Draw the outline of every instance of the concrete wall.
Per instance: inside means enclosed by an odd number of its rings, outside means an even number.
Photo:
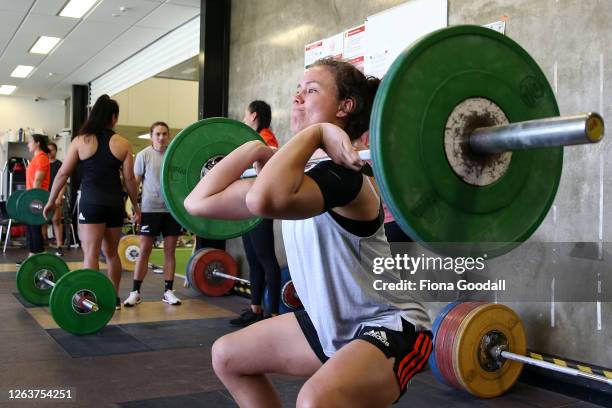
[[[612,76],[611,41],[612,1],[604,0],[449,0],[449,24],[484,24],[507,18],[506,34],[524,47],[540,65],[555,90],[562,115],[596,110],[610,121],[612,117]],[[258,97],[269,102],[273,109],[272,126],[281,142],[288,140],[290,98],[303,71],[303,45],[326,37],[363,22],[367,16],[405,2],[390,0],[307,0],[301,2],[280,0],[233,0],[232,5],[232,19],[230,73],[230,117],[241,120],[246,103]],[[597,147],[578,147],[566,149],[562,180],[552,209],[532,239],[544,242],[611,241],[612,227],[608,218],[609,198],[612,193],[612,178],[605,176],[612,171],[612,162],[604,160],[612,142],[605,140]],[[552,308],[549,302],[531,303],[522,302],[511,305],[520,313],[528,329],[529,348],[612,368],[612,349],[608,344],[612,334],[612,303],[601,303],[599,310],[595,303],[557,303]],[[529,285],[533,272],[509,277],[514,283]],[[227,248],[241,258],[242,249],[239,241],[233,239]],[[277,232],[277,251],[281,262],[285,263],[281,237]],[[435,316],[440,305],[431,305],[430,313]]]

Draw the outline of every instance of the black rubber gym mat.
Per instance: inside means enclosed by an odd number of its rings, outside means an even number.
[[[545,407],[584,408],[597,406],[524,384],[517,383],[513,389],[504,396],[489,400],[479,399],[464,392],[460,392],[438,383],[430,372],[426,372],[410,383],[407,392],[398,403],[393,405],[394,408],[424,408],[439,407],[482,408],[509,407],[518,408]],[[178,407],[185,408],[198,407],[233,408],[237,406],[233,401],[226,390],[219,390],[192,394],[118,403],[118,406],[132,408],[155,408]],[[296,398],[305,380],[297,381],[278,380],[274,382],[282,401],[282,406],[287,407],[295,406]]]
[[[230,318],[225,317],[223,318],[216,318],[192,320],[185,320],[130,324],[120,326],[124,331],[136,339],[153,349],[158,350],[191,347],[210,347],[217,338],[238,329],[229,325]]]
[[[49,334],[68,354],[74,358],[84,357],[103,356],[115,354],[122,354],[149,351],[154,350],[131,335],[118,326],[106,326],[100,332],[90,335],[78,336],[68,333],[61,329],[52,329],[46,330]]]
[[[193,394],[159,398],[118,403],[117,407],[134,408],[167,408],[171,407],[192,408],[212,407],[217,408],[235,408],[237,405],[227,395],[220,391],[212,391],[201,393]]]

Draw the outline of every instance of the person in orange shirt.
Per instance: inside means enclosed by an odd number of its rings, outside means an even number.
[[[47,136],[36,134],[32,134],[29,138],[27,145],[29,152],[33,154],[33,157],[26,169],[26,190],[37,188],[49,191],[50,183],[50,162],[47,155],[49,152]],[[40,225],[27,225],[27,236],[30,255],[43,252],[44,248],[42,230]],[[22,262],[17,262],[18,265]]]
[[[278,149],[279,144],[274,134],[270,129],[271,117],[271,106],[262,100],[255,100],[249,104],[245,111],[243,122],[258,132],[268,146],[274,149]]]
[[[281,278],[280,269],[275,252],[273,224],[273,219],[263,219],[261,223],[252,230],[242,236],[243,243],[249,267],[249,276],[251,284],[251,305],[237,318],[230,321],[231,325],[244,327],[263,319],[264,314],[262,303],[264,288],[268,287],[269,306],[271,310],[265,310],[266,314],[275,315],[279,314],[280,286]],[[265,101],[255,100],[250,103],[245,111],[243,122],[259,133],[269,148],[278,149],[279,145],[275,136],[270,129],[271,117],[271,108]]]

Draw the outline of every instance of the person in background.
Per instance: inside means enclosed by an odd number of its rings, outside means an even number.
[[[134,166],[137,186],[142,182],[142,188],[141,219],[135,221],[140,224],[140,250],[133,276],[133,288],[123,304],[127,307],[131,307],[141,302],[140,292],[142,283],[148,270],[148,263],[155,238],[161,233],[164,240],[164,279],[165,283],[162,301],[170,305],[180,305],[181,302],[174,293],[173,286],[176,265],[175,250],[181,231],[181,226],[169,212],[161,194],[160,179],[160,174],[163,157],[170,141],[169,126],[164,122],[154,122],[150,128],[151,146],[144,149],[137,154]]]
[[[136,216],[140,217],[140,210],[137,198],[137,187],[133,169],[133,161],[132,148],[128,140],[116,133],[114,129],[119,117],[119,104],[107,95],[101,95],[94,104],[88,117],[80,130],[72,139],[63,163],[55,178],[48,201],[43,211],[46,217],[55,211],[57,199],[69,176],[78,165],[81,169],[80,197],[78,207],[79,235],[84,257],[84,268],[99,270],[99,262],[100,248],[104,252],[109,276],[116,290],[116,308],[120,309],[120,301],[118,294],[122,268],[117,250],[124,221],[124,206],[122,195],[121,173]]]
[[[267,285],[270,310],[266,310],[266,314],[277,315],[279,311],[280,289],[281,274],[279,265],[275,254],[273,220],[265,217],[255,228],[242,236],[243,243],[249,268],[249,275],[251,286],[251,305],[237,318],[230,321],[231,325],[245,327],[264,318],[262,303],[264,291]],[[243,122],[259,133],[269,147],[273,149],[278,149],[279,145],[274,133],[270,130],[271,116],[271,108],[265,101],[256,100],[251,102],[245,110]]]
[[[26,169],[26,190],[37,189],[49,190],[50,180],[50,166],[49,159],[47,155],[49,151],[48,146],[48,140],[47,136],[39,134],[32,134],[28,139],[27,145],[29,152],[33,155],[32,159]],[[27,238],[29,250],[29,256],[38,253],[44,252],[44,243],[41,225],[27,225]],[[18,261],[16,266],[20,266],[23,261]]]
[[[64,236],[63,225],[62,220],[64,196],[65,192],[65,185],[60,192],[56,201],[56,208],[52,218],[53,231],[56,243],[56,249],[55,254],[58,256],[64,256],[63,250]],[[48,146],[49,150],[50,170],[50,183],[52,185],[62,163],[61,161],[57,159],[57,145],[53,142],[49,142]]]

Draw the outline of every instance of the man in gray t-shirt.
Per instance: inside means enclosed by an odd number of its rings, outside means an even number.
[[[160,173],[162,161],[169,142],[169,126],[163,122],[156,122],[150,127],[151,145],[137,154],[134,166],[134,172],[139,185],[142,181],[141,219],[136,221],[140,223],[140,252],[134,272],[133,288],[128,297],[124,302],[124,306],[131,307],[141,302],[140,291],[141,285],[148,270],[148,262],[155,238],[161,233],[164,239],[164,274],[165,286],[162,301],[171,305],[177,305],[181,303],[174,293],[173,286],[176,262],[175,255],[175,248],[181,231],[181,227],[168,211],[162,196],[160,184]]]

